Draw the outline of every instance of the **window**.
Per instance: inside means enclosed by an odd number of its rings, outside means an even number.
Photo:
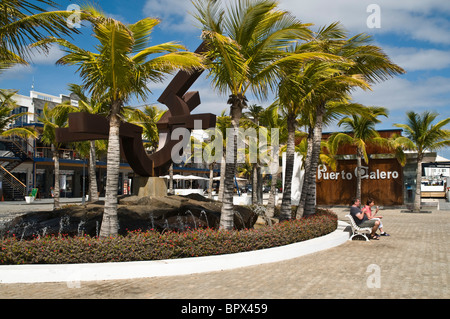
[[[22,126],[28,123],[28,115],[26,114],[15,119],[14,123],[13,124],[14,127],[18,126]],[[22,107],[18,107],[13,110],[12,109],[11,115],[23,113],[29,112],[27,107],[20,106]]]

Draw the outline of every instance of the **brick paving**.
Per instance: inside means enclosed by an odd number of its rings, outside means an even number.
[[[195,299],[199,298],[228,299],[259,299],[356,298],[361,299],[422,298],[450,299],[450,211],[433,209],[430,213],[405,213],[398,209],[387,209],[382,211],[384,228],[391,236],[367,242],[358,240],[349,241],[337,247],[286,261],[225,271],[191,275],[153,278],[72,283],[18,284],[0,284],[0,298],[22,298],[89,299],[104,298],[137,299],[146,298]],[[345,215],[349,209],[334,208],[340,219],[345,221]]]

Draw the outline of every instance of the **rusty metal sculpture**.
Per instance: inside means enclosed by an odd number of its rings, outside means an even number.
[[[167,106],[168,110],[157,123],[159,133],[166,136],[160,142],[158,150],[152,154],[147,154],[143,146],[142,135],[142,127],[123,121],[120,127],[121,153],[135,173],[141,176],[149,177],[166,174],[168,168],[172,162],[171,153],[174,146],[181,141],[181,137],[171,138],[171,131],[178,127],[182,127],[190,130],[194,129],[194,120],[201,120],[203,130],[215,126],[216,116],[210,113],[190,114],[200,103],[200,97],[198,92],[187,92],[204,70],[196,70],[191,73],[184,71],[179,71],[161,95],[157,101]],[[107,120],[104,116],[81,112],[69,114],[69,127],[56,129],[56,141],[62,143],[102,139],[108,139],[109,125]],[[205,52],[205,45],[203,42],[195,52],[200,53]]]

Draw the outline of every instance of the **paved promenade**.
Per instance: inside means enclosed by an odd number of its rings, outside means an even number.
[[[180,276],[125,280],[82,282],[77,284],[57,283],[35,284],[0,284],[0,298],[93,298],[172,298],[265,299],[344,298],[368,299],[395,298],[450,298],[450,210],[441,210],[434,207],[426,209],[432,213],[405,213],[398,209],[386,209],[380,212],[383,217],[384,230],[392,236],[366,242],[358,240],[349,241],[339,246],[286,261],[217,272]],[[341,220],[346,221],[347,208],[333,208]],[[0,214],[5,213],[6,206],[0,205]]]

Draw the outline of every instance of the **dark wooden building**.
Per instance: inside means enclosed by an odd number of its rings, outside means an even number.
[[[369,163],[365,163],[364,159],[362,159],[363,172],[362,170],[361,201],[364,204],[368,198],[373,198],[376,204],[389,206],[404,205],[403,174],[403,168],[393,154],[388,149],[375,145],[367,145],[367,152],[369,156]],[[338,156],[337,167],[335,171],[325,165],[320,165],[317,174],[317,205],[349,205],[350,199],[356,195],[357,180],[356,175],[357,171],[356,146],[346,145],[340,148],[337,153]],[[402,130],[384,130],[378,131],[381,137],[389,138],[394,134],[401,135]],[[327,140],[331,133],[324,133],[322,138]]]

